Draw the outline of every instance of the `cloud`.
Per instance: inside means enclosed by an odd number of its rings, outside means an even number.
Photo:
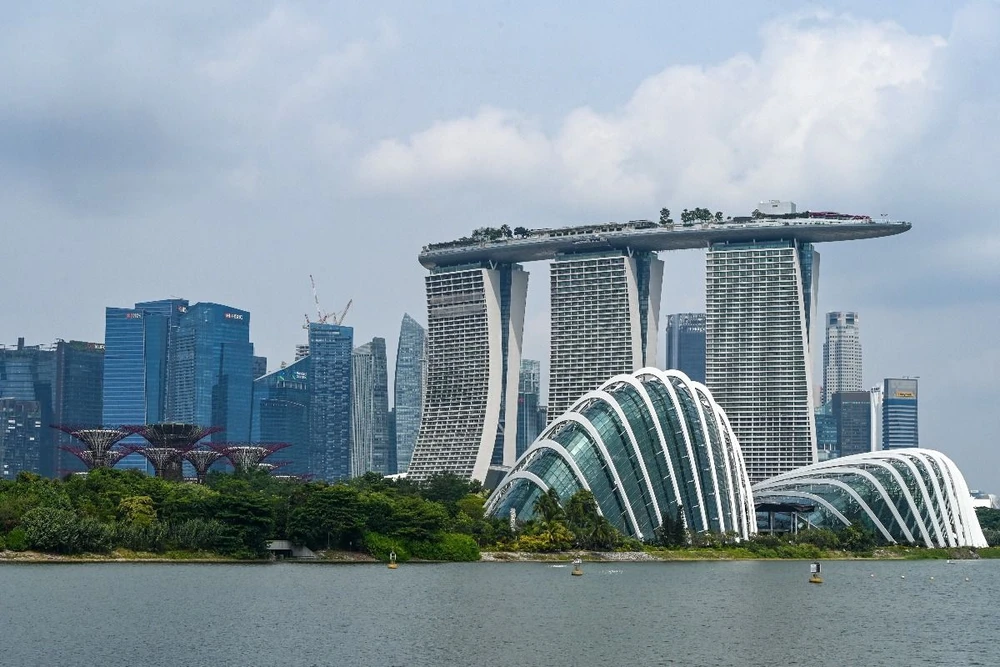
[[[564,203],[614,210],[639,205],[653,211],[659,202],[707,200],[740,207],[772,193],[793,193],[804,199],[820,192],[831,194],[862,188],[890,168],[895,157],[926,129],[935,108],[934,94],[941,84],[934,66],[948,49],[943,37],[911,35],[896,24],[815,13],[772,22],[762,30],[763,49],[756,58],[741,53],[713,66],[671,66],[641,82],[621,108],[605,112],[582,106],[568,114],[553,133],[543,134],[529,115],[511,110],[484,108],[471,116],[439,122],[404,139],[386,139],[370,149],[360,160],[359,179],[364,186],[375,191],[400,193],[470,184],[549,193]]]

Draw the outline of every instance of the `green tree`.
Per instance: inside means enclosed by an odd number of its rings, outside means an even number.
[[[347,547],[355,543],[359,544],[364,526],[361,503],[357,490],[343,484],[337,484],[314,491],[302,506],[295,508],[290,512],[288,530],[289,538],[296,542],[303,543],[314,549]]]
[[[118,515],[121,520],[127,524],[138,526],[148,526],[157,521],[157,514],[152,499],[148,496],[129,496],[124,498],[119,502],[118,509]]]
[[[560,501],[559,495],[554,488],[549,488],[546,492],[539,496],[535,503],[533,508],[535,516],[545,523],[549,523],[561,520],[565,517],[565,513]]]
[[[264,497],[255,493],[236,493],[234,494],[221,494],[213,500],[214,518],[223,525],[223,532],[219,539],[220,551],[233,555],[259,557],[267,554],[267,543],[273,532],[273,516],[271,507]]]
[[[467,480],[453,473],[447,472],[431,475],[421,487],[421,494],[426,500],[442,503],[453,516],[458,510],[457,503],[470,492],[470,485]]]
[[[659,223],[664,226],[668,225],[672,225],[674,222],[670,215],[670,210],[667,208],[661,208],[660,212]]]

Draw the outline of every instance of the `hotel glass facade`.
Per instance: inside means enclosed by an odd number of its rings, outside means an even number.
[[[426,333],[424,328],[407,314],[404,314],[400,329],[395,364],[394,393],[396,466],[392,472],[407,472],[420,428],[422,405],[426,382],[427,356]]]

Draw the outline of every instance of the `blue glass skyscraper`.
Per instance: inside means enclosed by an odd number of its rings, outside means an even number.
[[[371,471],[384,475],[389,473],[389,447],[387,423],[388,415],[388,397],[386,347],[384,339],[376,337],[370,342],[358,347],[352,354],[352,413],[351,476],[356,477]]]
[[[166,420],[209,426],[221,426],[224,430],[211,436],[215,441],[249,441],[250,434],[253,381],[253,346],[249,339],[250,313],[226,305],[211,303],[198,303],[189,307],[171,332],[169,343],[168,390],[166,412]]]
[[[914,378],[886,378],[883,385],[882,402],[882,449],[888,450],[902,448],[919,447],[918,410],[918,380]]]
[[[351,401],[353,329],[345,326],[322,323],[309,323],[309,372],[311,389],[310,404],[310,447],[316,458],[311,465],[312,470],[324,479],[331,481],[348,478],[350,474],[351,424]]]
[[[172,329],[186,312],[188,301],[181,299],[163,300],[137,303],[134,308],[106,308],[105,353],[103,388],[103,425],[112,426],[159,422],[164,420],[167,389],[167,358],[169,337]],[[131,454],[121,461],[117,467],[147,470],[147,462],[140,454]],[[127,442],[143,443],[140,436],[130,436]]]
[[[408,314],[404,314],[401,325],[395,364],[394,397],[395,427],[396,471],[401,473],[407,471],[420,427],[421,414],[427,364],[425,329]]]
[[[253,408],[250,439],[255,442],[287,442],[292,446],[282,451],[281,458],[289,461],[289,465],[281,470],[282,474],[300,475],[311,474],[321,476],[318,471],[311,468],[311,462],[315,457],[311,455],[309,439],[309,368],[310,360],[308,356],[288,366],[258,378],[253,382]]]

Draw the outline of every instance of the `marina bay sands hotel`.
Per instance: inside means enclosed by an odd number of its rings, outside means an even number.
[[[515,462],[519,375],[528,278],[524,263],[550,259],[551,321],[548,409],[550,422],[611,377],[656,364],[664,262],[658,258],[658,251],[706,248],[706,384],[728,415],[741,446],[752,483],[817,461],[810,345],[815,341],[819,256],[814,243],[886,237],[908,231],[911,223],[832,213],[795,212],[794,204],[773,202],[776,212],[757,210],[753,217],[668,225],[647,221],[529,230],[492,240],[468,238],[425,246],[418,259],[427,270],[428,370],[422,420],[408,475],[418,480],[446,471],[483,481],[490,466],[510,466]]]

